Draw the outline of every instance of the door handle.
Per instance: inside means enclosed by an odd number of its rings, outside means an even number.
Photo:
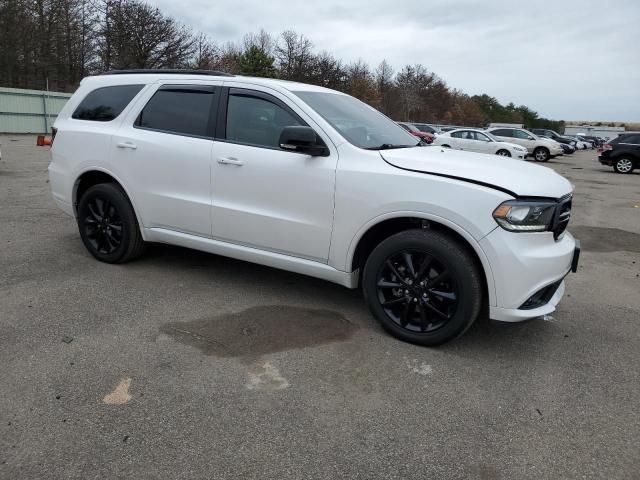
[[[220,157],[216,160],[221,164],[227,164],[239,166],[242,166],[244,162],[234,157]]]
[[[121,142],[116,144],[116,146],[119,148],[125,149],[126,148],[134,150],[138,148],[137,147],[134,143],[130,142]]]

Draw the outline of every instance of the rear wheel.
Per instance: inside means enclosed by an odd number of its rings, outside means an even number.
[[[362,288],[371,312],[387,331],[405,341],[427,346],[438,345],[459,336],[467,330],[479,315],[482,298],[482,284],[480,274],[469,252],[454,239],[444,234],[430,230],[410,230],[393,235],[379,244],[370,255],[364,269]]]
[[[632,173],[634,169],[633,161],[628,158],[624,157],[616,160],[613,166],[615,171],[615,172],[624,174],[628,173]]]
[[[534,150],[534,157],[536,161],[541,162],[546,162],[550,159],[550,154],[549,150],[543,147],[539,147]]]
[[[111,183],[93,185],[81,197],[78,204],[78,224],[81,237],[86,248],[98,260],[108,263],[124,263],[137,257],[143,252],[144,244],[134,211],[124,191],[118,185]]]
[[[500,156],[512,157],[511,156],[510,151],[502,149],[496,152],[496,154]]]

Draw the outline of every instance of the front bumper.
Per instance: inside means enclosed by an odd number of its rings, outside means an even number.
[[[609,157],[603,157],[601,154],[598,158],[598,160],[602,165],[611,166],[613,165],[613,160]]]
[[[497,228],[484,238],[480,243],[487,256],[492,267],[495,287],[495,304],[490,306],[490,318],[501,321],[512,322],[522,321],[548,314],[554,311],[564,292],[564,277],[572,270],[576,270],[579,253],[579,244],[568,231],[559,240],[555,241],[551,232],[539,233],[514,233]],[[538,307],[535,303],[533,308],[524,306],[535,294],[556,283],[554,294]]]

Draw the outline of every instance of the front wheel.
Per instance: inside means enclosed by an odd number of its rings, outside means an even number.
[[[511,157],[510,151],[502,149],[498,151],[495,153],[499,156],[502,156]]]
[[[381,242],[370,255],[365,266],[362,286],[365,298],[373,315],[389,333],[405,341],[426,346],[432,346],[444,343],[464,333],[477,318],[482,303],[482,284],[480,274],[470,253],[452,237],[432,230],[409,230],[394,235]]]
[[[536,161],[541,162],[546,162],[550,159],[550,154],[549,150],[543,147],[539,147],[534,150],[534,157]]]
[[[617,160],[616,161],[613,166],[616,173],[620,173],[624,174],[628,173],[632,173],[634,169],[633,163],[631,159],[625,158],[624,157]]]
[[[78,216],[77,220],[80,233],[83,242],[88,251],[98,260],[108,263],[123,263],[138,257],[142,252],[144,244],[136,217],[132,207],[124,191],[113,183],[105,183],[92,186],[81,197],[78,204]]]

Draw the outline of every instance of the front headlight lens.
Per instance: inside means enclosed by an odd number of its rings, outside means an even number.
[[[527,201],[511,200],[503,203],[494,210],[493,217],[500,226],[506,230],[514,232],[543,232],[550,229],[556,207],[556,203],[552,202],[536,201]]]

